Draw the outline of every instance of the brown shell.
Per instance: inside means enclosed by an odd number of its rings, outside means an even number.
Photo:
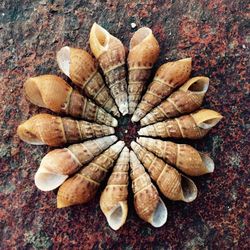
[[[107,172],[113,165],[115,161],[118,157],[120,152],[124,146],[124,142],[119,141],[104,152],[98,156],[78,173],[74,176],[68,179],[59,189],[57,196],[57,207],[60,208],[78,204],[83,204],[87,202],[92,199],[95,195],[101,182],[102,182],[105,177]]]
[[[157,156],[161,158],[168,163],[175,166],[183,172],[188,175],[193,176],[198,176],[213,172],[214,170],[214,163],[212,159],[208,156],[204,154],[199,152],[194,148],[186,144],[177,144],[172,142],[140,137],[137,140],[138,143],[145,148],[153,153]]]
[[[58,146],[62,145],[66,143],[75,143],[79,141],[91,138],[101,137],[107,135],[114,134],[114,128],[84,121],[80,121],[74,120],[67,118],[63,118],[55,116],[48,114],[39,114],[32,117],[20,125],[18,126],[17,133],[20,138],[24,141],[28,143],[37,145],[41,145],[45,144],[51,146]]]
[[[142,118],[140,122],[142,126],[155,123],[163,120],[169,118],[180,116],[180,115],[192,112],[198,109],[201,105],[209,84],[209,78],[205,77],[194,77],[189,80],[176,91],[171,94],[168,98],[155,108],[143,118]]]
[[[187,58],[173,62],[169,62],[161,66],[157,71],[155,76],[153,80],[150,84],[146,92],[136,110],[133,115],[132,120],[133,122],[137,122],[147,114],[151,109],[157,105],[169,95],[173,92],[175,88],[176,88],[182,84],[187,81],[190,75],[192,67],[191,62],[191,58]]]
[[[76,85],[83,89],[84,93],[90,98],[94,100],[98,105],[114,115],[119,117],[119,112],[112,97],[111,96],[107,87],[104,82],[102,77],[98,71],[98,65],[92,57],[88,52],[82,49],[72,48],[66,46],[57,51],[57,61],[59,66],[63,73],[67,75]]]
[[[117,126],[117,120],[111,116],[111,115],[95,104],[87,98],[81,95],[76,91],[62,79],[54,75],[43,75],[41,76],[33,77],[28,79],[24,84],[25,91],[27,97],[32,103],[41,107],[47,108],[55,112],[66,114],[71,116],[85,119],[89,121],[95,121],[95,122],[111,126]]]
[[[144,168],[132,150],[130,153],[130,160],[131,174],[130,174],[132,181],[132,188],[134,195],[134,205],[136,212],[140,218],[147,222],[151,223],[154,226],[159,227],[166,223],[167,217],[167,210],[165,206],[165,214],[161,216],[161,221],[156,224],[154,222],[154,215],[160,202],[161,202],[159,194],[156,188],[153,184],[148,174],[146,173]]]
[[[142,27],[136,31],[130,41],[130,48],[127,61],[129,73],[129,82],[128,86],[129,100],[129,114],[133,113],[141,97],[141,94],[151,74],[151,70],[159,55],[160,50],[159,45],[152,32],[152,30],[146,27]]]
[[[203,109],[189,115],[185,115],[178,118],[166,120],[167,121],[160,122],[141,128],[138,132],[139,135],[158,137],[166,138],[171,137],[178,138],[199,139],[205,136],[211,129],[213,127],[223,118],[218,112],[211,110]]]
[[[159,158],[135,142],[132,142],[131,145],[132,148],[138,158],[149,172],[150,176],[157,184],[162,193],[168,198],[172,200],[182,200],[186,202],[191,202],[196,198],[197,194],[197,189],[193,181],[185,176],[181,175],[179,172]]]
[[[93,53],[97,59],[102,69],[105,76],[106,82],[110,89],[110,92],[116,103],[121,113],[125,116],[128,112],[128,104],[127,87],[126,76],[125,63],[126,58],[125,49],[121,41],[112,35],[106,30],[100,26],[98,24],[94,23],[91,29],[90,36],[90,46]]]
[[[106,217],[110,226],[115,230],[119,229],[125,222],[126,220],[128,209],[127,201],[128,193],[128,184],[129,180],[128,176],[129,164],[129,151],[126,146],[121,153],[118,159],[111,175],[109,179],[106,187],[101,195],[100,202],[100,207],[102,211]],[[113,215],[118,209],[122,209],[122,213],[120,215]],[[113,217],[115,216],[118,218]],[[117,221],[114,220],[117,219]]]
[[[117,140],[117,136],[109,136],[100,138],[94,140],[86,141],[80,144],[74,144],[66,148],[60,149],[56,149],[51,151],[43,157],[39,168],[35,176],[35,183],[38,188],[44,191],[48,191],[57,188],[60,184],[54,182],[57,176],[64,176],[66,180],[66,178],[70,175],[78,171],[81,166],[87,163],[92,160],[95,156],[99,155],[102,151],[106,149],[111,145]]]

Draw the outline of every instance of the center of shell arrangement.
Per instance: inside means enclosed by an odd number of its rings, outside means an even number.
[[[127,115],[125,116],[123,116],[118,119],[118,125],[115,130],[115,133],[116,135],[119,139],[120,140],[124,141],[127,147],[130,147],[131,142],[136,140],[137,136],[138,138],[138,133],[137,133],[140,128],[140,124],[138,123],[133,123],[131,120],[131,116]]]
[[[35,184],[41,191],[51,191],[59,188],[57,194],[57,208],[66,208],[70,206],[85,204],[95,197],[102,183],[107,183],[100,197],[100,207],[112,229],[117,230],[124,225],[130,208],[129,193],[133,196],[135,211],[140,218],[155,227],[161,227],[166,223],[168,215],[166,204],[168,200],[191,202],[197,198],[197,188],[190,176],[200,176],[214,171],[214,162],[209,156],[188,145],[171,142],[172,138],[201,139],[223,118],[218,112],[208,109],[200,109],[209,85],[209,78],[204,76],[191,77],[192,59],[187,58],[165,63],[158,68],[150,83],[151,71],[160,54],[160,47],[151,29],[144,27],[137,30],[131,37],[128,56],[122,42],[100,26],[95,23],[90,30],[90,48],[96,60],[85,50],[66,46],[59,50],[56,57],[60,70],[72,80],[72,87],[62,78],[55,75],[46,75],[31,77],[24,82],[24,89],[28,100],[35,105],[48,109],[58,114],[37,114],[18,126],[17,134],[23,141],[36,145],[47,145],[60,148],[52,150],[44,156],[35,175]],[[75,84],[81,91],[74,89]],[[108,179],[108,172],[112,173]],[[132,188],[128,189],[132,182]]]

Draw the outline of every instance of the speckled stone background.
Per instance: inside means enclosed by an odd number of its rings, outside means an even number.
[[[247,68],[250,36],[247,36],[248,23],[247,0],[214,0],[210,1],[192,0],[111,1],[47,0],[2,0],[0,4],[0,112],[1,116],[0,129],[0,249],[187,249],[249,249],[249,159],[249,135],[247,131],[249,127],[249,72]],[[120,231],[116,232],[109,228],[98,204],[100,193],[90,204],[63,209],[56,209],[56,194],[52,192],[41,192],[34,185],[33,178],[42,158],[49,149],[45,146],[31,146],[20,141],[16,135],[16,129],[19,123],[32,115],[45,110],[39,109],[25,100],[22,87],[24,80],[30,76],[48,73],[54,73],[62,76],[55,61],[55,52],[65,45],[88,48],[88,36],[90,28],[94,21],[98,22],[119,38],[128,46],[130,37],[137,28],[145,25],[151,27],[161,46],[161,53],[157,66],[168,60],[178,59],[189,56],[193,58],[193,75],[205,75],[211,77],[211,83],[204,105],[223,113],[224,120],[203,139],[192,143],[200,150],[210,153],[215,160],[216,168],[215,173],[199,178],[194,178],[199,190],[198,198],[192,203],[172,202],[165,199],[169,213],[167,224],[158,230],[138,218],[132,206],[132,197],[130,197],[130,209],[127,222]],[[136,23],[137,27],[133,29],[130,23]]]

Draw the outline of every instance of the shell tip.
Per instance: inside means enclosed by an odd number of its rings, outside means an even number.
[[[117,127],[118,126],[118,122],[114,117],[112,120],[111,126],[113,127]]]
[[[119,110],[122,114],[122,115],[126,116],[124,115],[128,114],[129,110],[128,109],[128,104],[127,103],[123,103],[119,105]]]

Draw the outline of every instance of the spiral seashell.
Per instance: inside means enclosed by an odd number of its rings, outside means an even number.
[[[187,58],[173,62],[169,62],[161,66],[157,71],[155,76],[153,80],[150,84],[147,90],[136,110],[133,115],[132,120],[133,122],[137,122],[147,114],[151,109],[157,105],[173,92],[175,88],[181,85],[188,80],[191,72],[192,66],[191,62],[192,62],[191,58]]]
[[[191,176],[198,176],[214,172],[214,163],[212,159],[207,155],[203,153],[199,152],[194,148],[186,144],[177,144],[172,142],[159,140],[150,138],[145,138],[141,137],[137,138],[137,142],[142,146],[153,153],[157,156],[161,158],[169,164],[174,165],[184,173]]]
[[[129,179],[128,175],[129,165],[129,151],[126,146],[121,153],[118,159],[111,175],[109,179],[106,187],[101,195],[100,202],[100,207],[106,218],[110,227],[115,230],[117,230],[122,227],[126,220],[128,212],[128,206],[127,202],[128,194],[128,185]]]
[[[91,29],[90,34],[90,38],[89,40],[91,49],[94,55],[97,59],[103,71],[105,76],[106,82],[110,89],[110,92],[116,103],[121,113],[125,116],[128,112],[128,105],[127,86],[125,66],[126,55],[124,46],[120,40],[113,36],[106,30],[99,25],[94,23]]]
[[[205,136],[223,117],[217,112],[212,110],[207,109],[203,109],[189,115],[185,115],[178,118],[166,120],[167,121],[160,122],[141,128],[138,132],[139,135],[167,138],[169,137],[178,138],[199,139]]]
[[[197,188],[193,181],[187,177],[181,174],[175,169],[153,154],[135,142],[131,142],[131,146],[136,155],[141,162],[148,171],[150,176],[157,184],[160,190],[164,195],[166,197],[172,200],[181,200],[186,202],[190,202],[194,200],[197,196]]]
[[[149,223],[155,227],[159,227],[163,226],[166,222],[168,213],[167,214],[167,209],[164,203],[160,197],[158,192],[156,188],[153,184],[148,174],[146,173],[144,168],[132,150],[130,153],[130,164],[131,170],[132,187],[134,195],[134,205],[136,212],[140,218]]]
[[[32,117],[20,125],[18,126],[17,133],[20,138],[24,141],[31,144],[38,145],[60,146],[69,143],[76,143],[76,142],[91,138],[102,137],[108,135],[114,134],[114,128],[84,121],[80,121],[74,120],[67,118],[62,118],[58,116],[54,116],[49,114],[39,114]]]
[[[127,61],[129,73],[128,77],[129,77],[128,91],[129,95],[129,114],[133,114],[138,103],[140,102],[141,94],[151,74],[151,70],[159,55],[160,47],[150,28],[142,27],[135,32],[130,41],[130,48]]]
[[[78,144],[74,144],[66,148],[53,150],[43,157],[40,166],[35,175],[35,184],[40,190],[45,191],[50,191],[58,187],[71,175],[78,171],[81,167],[83,165],[91,161],[94,157],[98,155],[106,149],[116,141],[117,141],[117,136],[106,136],[98,139],[86,141],[82,143]]]
[[[111,113],[116,116],[120,115],[116,105],[112,97],[111,97],[108,89],[104,82],[102,77],[98,71],[98,65],[92,57],[88,52],[82,49],[72,48],[66,46],[57,51],[57,61],[61,71],[71,79],[73,83],[80,87],[84,92],[84,94],[93,100],[101,107],[105,109],[106,111]]]
[[[118,158],[119,154],[125,145],[125,142],[119,141],[104,152],[98,156],[90,163],[76,174],[72,177],[67,180],[59,189],[57,196],[57,207],[60,208],[66,207],[74,205],[87,203],[89,201],[94,197],[98,189],[100,184],[104,179],[108,171],[114,164],[116,159]]]
[[[85,97],[81,95],[76,91],[61,78],[54,75],[44,75],[40,76],[34,77],[28,79],[24,84],[25,91],[27,97],[32,103],[41,107],[47,108],[55,112],[61,113],[75,117],[81,118],[114,127],[118,124],[117,120],[108,113]]]
[[[190,79],[176,91],[171,94],[168,98],[150,112],[143,118],[142,118],[140,122],[142,126],[151,124],[170,118],[180,116],[180,115],[192,112],[198,109],[201,105],[206,92],[207,92],[209,84],[209,78],[200,76]]]

